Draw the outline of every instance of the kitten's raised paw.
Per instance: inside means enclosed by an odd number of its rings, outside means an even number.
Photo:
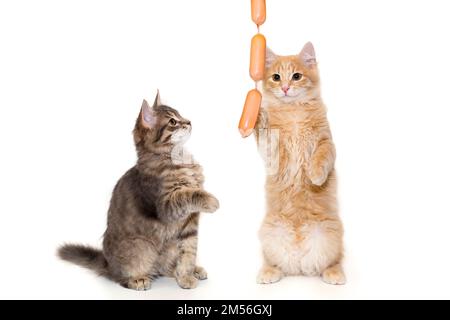
[[[321,277],[324,282],[328,284],[335,285],[344,285],[346,282],[346,278],[344,273],[340,265],[336,265],[327,269],[322,273]]]
[[[257,283],[262,284],[269,284],[277,282],[281,280],[283,276],[282,271],[277,268],[264,266],[260,271],[257,277]]]
[[[196,288],[198,283],[198,279],[195,276],[191,275],[185,275],[177,278],[176,279],[177,282],[180,287],[184,289],[192,289]]]
[[[312,183],[317,186],[322,186],[325,182],[328,176],[327,172],[321,167],[314,167],[314,166],[310,168],[309,173],[309,177]]]
[[[141,277],[143,278],[137,278],[129,279],[127,284],[127,288],[135,290],[142,291],[150,289],[151,285],[151,281],[150,278],[146,277]]]
[[[194,272],[194,277],[199,280],[203,280],[207,279],[207,273],[205,269],[199,266],[196,266]]]

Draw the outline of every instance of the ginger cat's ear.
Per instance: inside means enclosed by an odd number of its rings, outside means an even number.
[[[155,124],[156,122],[156,116],[154,111],[152,107],[149,106],[148,102],[144,99],[142,104],[141,111],[141,123],[143,127],[151,129]],[[158,99],[159,94],[158,93],[157,98]],[[155,99],[155,104],[157,101],[157,99],[156,101]]]
[[[316,60],[316,56],[314,47],[312,43],[311,42],[307,42],[309,43],[306,43],[299,55],[301,60],[306,66],[311,67],[315,66],[317,64]]]
[[[267,47],[266,50],[265,58],[266,62],[266,66],[270,66],[277,58],[277,56],[271,49]]]

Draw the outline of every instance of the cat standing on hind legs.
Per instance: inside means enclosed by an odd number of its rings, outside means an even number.
[[[276,172],[268,172],[266,182],[266,200],[267,211],[259,233],[263,254],[263,265],[257,277],[257,283],[265,284],[277,282],[284,276],[296,275],[321,276],[324,282],[331,284],[344,284],[346,280],[341,264],[343,256],[343,228],[338,214],[336,194],[335,149],[326,114],[326,109],[320,97],[319,77],[314,48],[311,43],[307,43],[299,55],[289,56],[278,56],[268,49],[266,53],[266,68],[263,83],[263,102],[255,132],[260,149],[269,146],[277,154],[262,152],[266,164],[273,164],[275,155],[277,166]]]
[[[220,204],[215,197],[203,189],[203,175],[201,166],[194,163],[182,146],[191,134],[191,123],[180,115],[176,110],[162,104],[158,94],[152,107],[144,100],[142,107],[133,132],[138,158],[137,164],[125,173],[115,186],[108,213],[107,229],[104,235],[103,251],[88,246],[67,244],[59,248],[58,253],[61,258],[90,269],[130,289],[141,290],[149,289],[153,280],[159,276],[174,277],[180,287],[188,289],[196,287],[198,280],[206,279],[207,275],[204,269],[196,265],[197,243],[197,232],[200,212],[215,212]]]

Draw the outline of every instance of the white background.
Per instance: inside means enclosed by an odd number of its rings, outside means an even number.
[[[250,19],[250,1],[235,0],[225,1],[20,1],[0,2],[0,298],[201,299],[231,298],[244,299],[450,298],[450,231],[449,173],[450,59],[448,1],[267,0],[267,23],[261,28],[271,48],[281,54],[295,54],[309,39],[315,44],[321,70],[323,94],[337,147],[341,214],[345,227],[347,286],[334,287],[324,284],[317,278],[287,278],[271,286],[259,286],[254,281],[261,262],[257,232],[264,213],[264,171],[253,138],[241,139],[236,128],[246,93],[253,85],[248,75],[249,42],[256,29]],[[91,272],[58,260],[55,256],[57,246],[66,241],[101,245],[110,195],[117,180],[136,160],[131,133],[143,97],[153,100],[157,87],[161,90],[163,101],[173,106],[193,122],[193,134],[187,146],[205,169],[206,187],[221,200],[221,208],[216,214],[202,216],[198,262],[209,271],[209,279],[194,290],[181,290],[172,279],[158,279],[149,292],[135,292],[98,277]]]

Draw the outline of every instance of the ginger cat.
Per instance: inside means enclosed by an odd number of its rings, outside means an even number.
[[[263,103],[255,132],[259,147],[267,166],[273,166],[276,162],[276,172],[268,172],[266,183],[267,212],[259,234],[262,245],[264,262],[257,278],[257,283],[266,284],[277,282],[284,276],[296,275],[321,276],[324,282],[331,284],[344,284],[346,280],[341,264],[343,256],[343,228],[338,213],[336,195],[335,150],[326,114],[326,108],[321,100],[319,82],[319,77],[314,48],[311,43],[307,43],[299,55],[287,56],[278,56],[268,49],[266,56],[266,70],[263,82]],[[262,149],[269,148],[275,151],[269,155]]]

